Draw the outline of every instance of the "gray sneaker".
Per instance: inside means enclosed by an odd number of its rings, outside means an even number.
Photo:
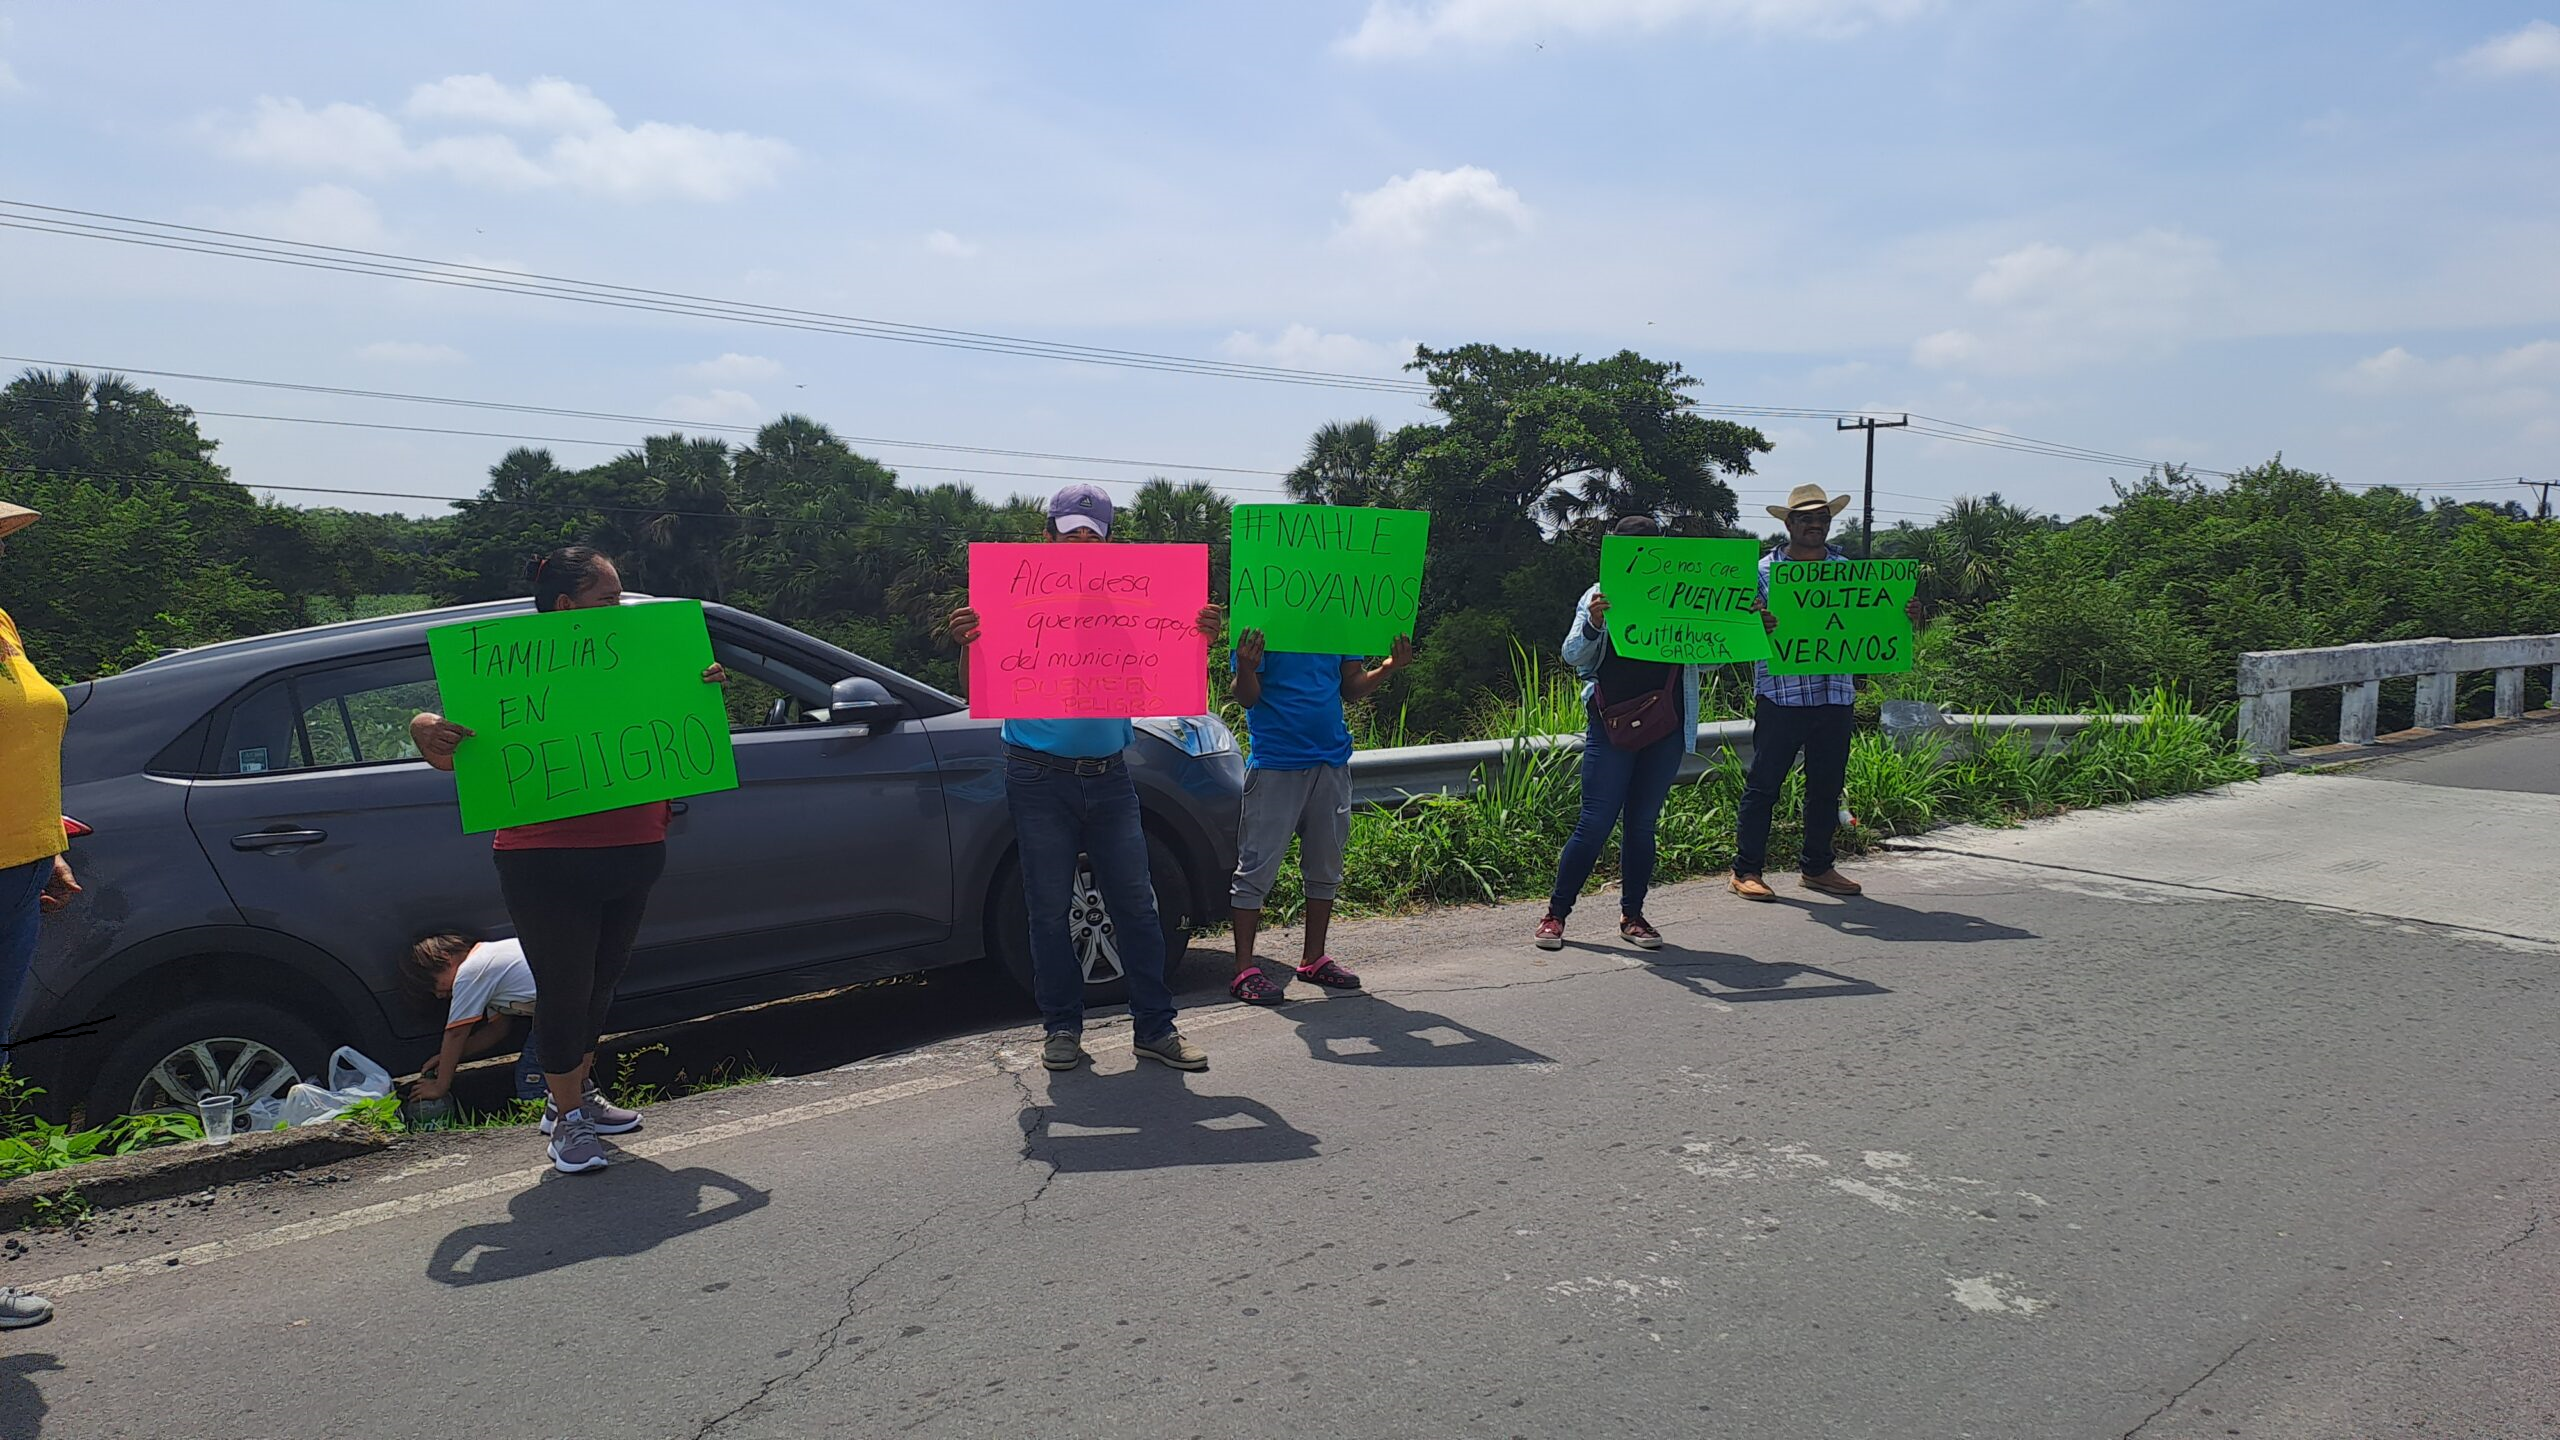
[[[0,1288],[0,1329],[14,1329],[40,1325],[53,1317],[53,1305],[48,1299],[13,1287]]]
[[[557,1119],[547,1150],[555,1168],[562,1173],[573,1174],[604,1168],[609,1162],[594,1125],[583,1110],[574,1110]]]
[[[599,1135],[618,1135],[642,1129],[643,1120],[640,1112],[615,1105],[591,1082],[584,1088],[581,1108]],[[557,1119],[556,1102],[546,1099],[541,1125],[542,1134],[553,1134]]]
[[[1079,1036],[1068,1032],[1053,1032],[1046,1037],[1042,1051],[1042,1064],[1051,1071],[1071,1071],[1088,1061],[1090,1057],[1082,1047]]]
[[[1208,1067],[1208,1060],[1204,1052],[1183,1038],[1178,1031],[1170,1031],[1155,1040],[1135,1043],[1134,1049],[1137,1054],[1183,1071],[1205,1071]]]

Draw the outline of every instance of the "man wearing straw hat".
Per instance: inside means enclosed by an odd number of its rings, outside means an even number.
[[[1805,889],[1840,897],[1858,896],[1863,887],[1839,872],[1834,863],[1834,841],[1852,734],[1854,683],[1849,675],[1773,675],[1766,661],[1755,665],[1753,758],[1738,817],[1737,855],[1729,887],[1744,899],[1769,903],[1777,897],[1763,877],[1771,819],[1784,781],[1800,750],[1804,758],[1804,819],[1799,882]],[[1759,567],[1759,606],[1765,627],[1774,633],[1777,621],[1765,608],[1776,563],[1847,559],[1828,539],[1833,518],[1852,501],[1850,496],[1829,497],[1819,484],[1796,486],[1785,505],[1765,507],[1787,527],[1787,544],[1763,557]],[[1916,624],[1920,613],[1915,600],[1911,611]]]
[[[61,748],[68,712],[64,696],[29,662],[13,620],[0,610],[0,1065],[7,1063],[9,1035],[19,996],[33,965],[41,916],[67,905],[80,891],[65,857],[67,841],[61,813]],[[49,1300],[9,1287],[0,1287],[0,1330],[41,1324],[53,1314]],[[0,501],[0,554],[5,554],[5,537],[37,521],[36,511]]]

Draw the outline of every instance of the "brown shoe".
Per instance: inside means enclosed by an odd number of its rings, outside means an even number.
[[[1862,886],[1834,869],[1817,874],[1801,876],[1800,883],[1804,888],[1835,896],[1852,897],[1862,894]]]
[[[1747,900],[1762,902],[1770,902],[1776,899],[1775,893],[1765,882],[1760,874],[1754,873],[1747,874],[1737,872],[1731,877],[1730,886],[1733,893]]]

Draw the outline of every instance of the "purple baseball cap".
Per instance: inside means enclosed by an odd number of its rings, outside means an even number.
[[[1046,510],[1047,517],[1057,530],[1088,529],[1108,536],[1115,511],[1114,502],[1099,486],[1078,481],[1061,488],[1049,500]]]

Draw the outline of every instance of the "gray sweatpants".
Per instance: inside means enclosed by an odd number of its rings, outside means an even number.
[[[1341,886],[1350,821],[1350,782],[1347,764],[1290,770],[1251,769],[1243,796],[1238,868],[1232,886],[1232,905],[1238,909],[1260,911],[1277,876],[1293,835],[1299,839],[1304,893],[1308,900],[1333,900]]]

